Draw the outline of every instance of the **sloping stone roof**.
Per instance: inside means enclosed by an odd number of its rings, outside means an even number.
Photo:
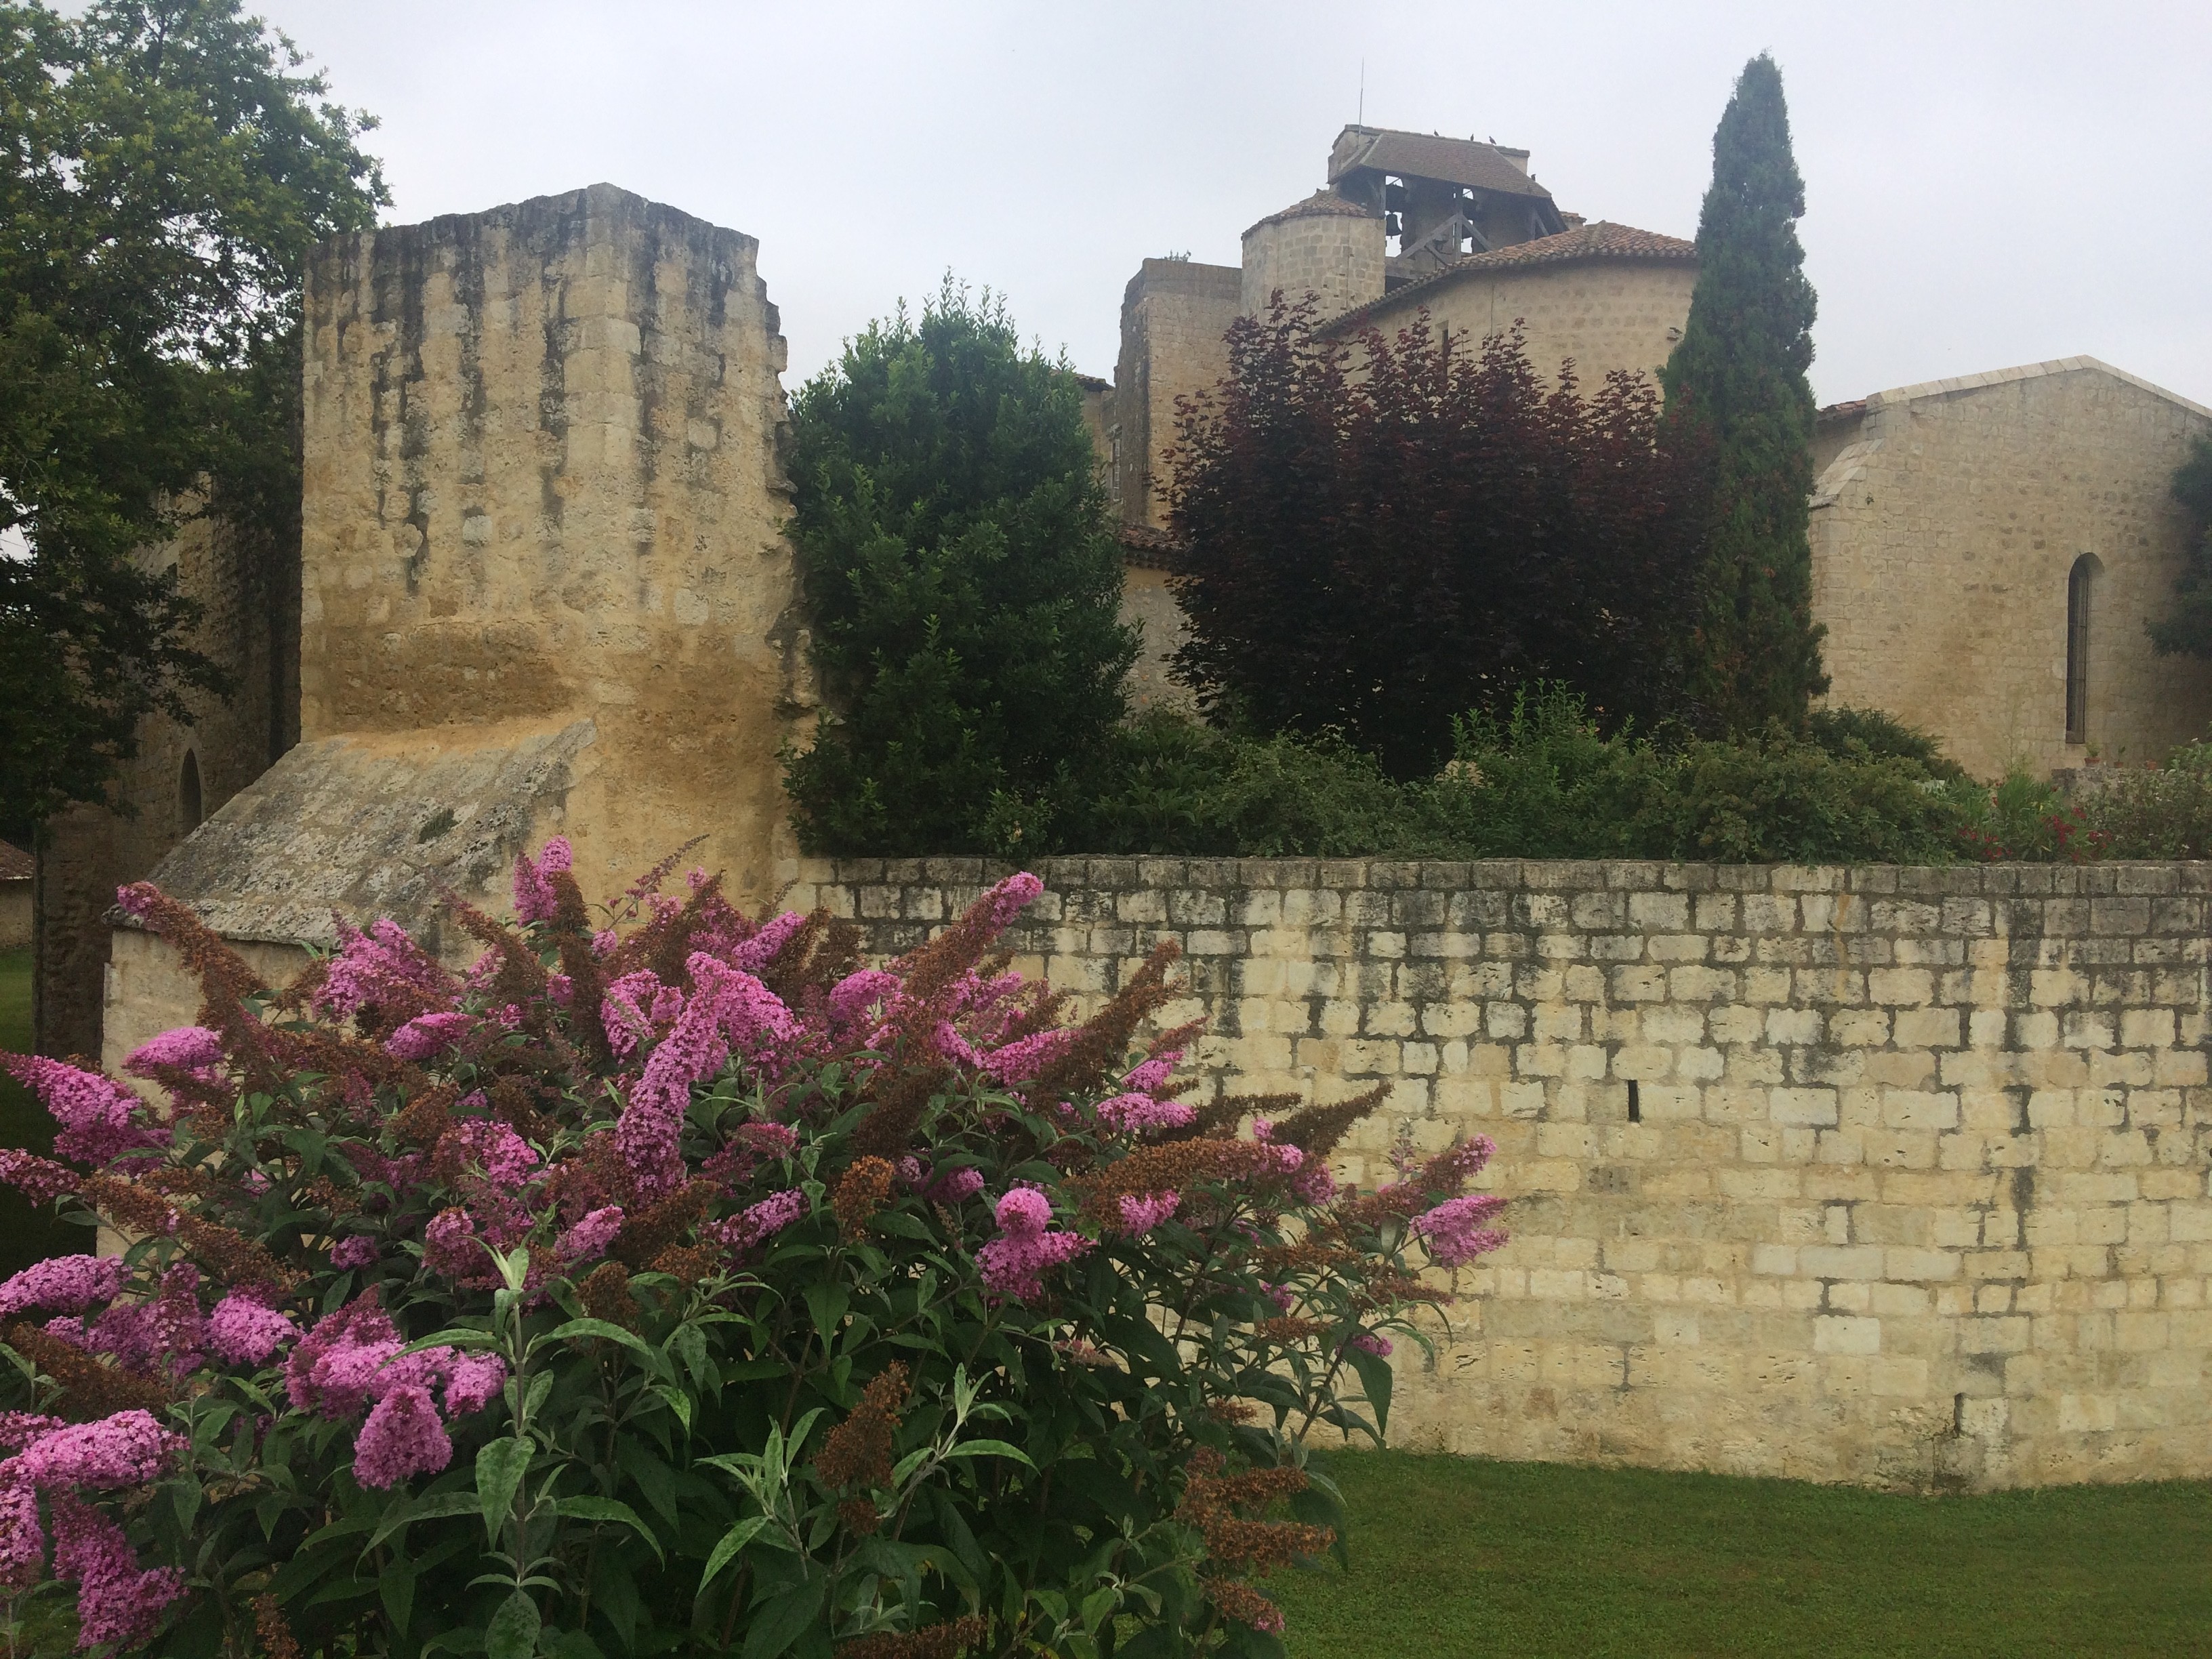
[[[1490,275],[1501,270],[1607,260],[1695,264],[1697,254],[1694,242],[1609,222],[1597,221],[1572,230],[1490,251],[1456,257],[1436,270],[1389,291],[1381,299],[1346,312],[1324,324],[1322,332],[1336,332],[1362,325],[1374,313],[1395,307],[1409,298],[1466,277]]]
[[[29,880],[34,874],[34,862],[32,854],[8,842],[0,842],[0,881]]]
[[[1551,200],[1551,191],[1538,184],[1498,147],[1479,141],[1380,129],[1330,173],[1332,179],[1361,168],[1470,186],[1500,193]]]
[[[2200,415],[2212,417],[2211,409],[2092,356],[2075,356],[1911,385],[1873,393],[1863,398],[1826,406],[1819,411],[1818,418],[1821,424],[1853,418],[1889,406],[1935,398],[1956,396],[1993,386],[2063,374],[2089,372],[2106,375]]]
[[[556,729],[497,734],[460,731],[410,733],[403,740],[342,736],[300,743],[162,859],[149,878],[227,938],[324,945],[336,941],[333,910],[359,922],[382,915],[400,922],[434,951],[465,940],[447,927],[441,896],[448,889],[498,908],[501,883],[516,854],[556,828],[569,787],[598,732],[588,718]]]

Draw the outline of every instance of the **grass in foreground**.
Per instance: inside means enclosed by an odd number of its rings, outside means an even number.
[[[2212,1484],[2181,1482],[1927,1498],[1795,1482],[1635,1470],[1602,1470],[1387,1452],[1338,1455],[1328,1463],[1350,1506],[1351,1566],[1282,1572],[1267,1587],[1285,1607],[1290,1659],[1449,1659],[1455,1656],[1865,1655],[1959,1656],[2212,1654]]]

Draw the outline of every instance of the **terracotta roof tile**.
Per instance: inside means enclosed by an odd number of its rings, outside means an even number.
[[[1599,260],[1635,260],[1694,263],[1697,256],[1694,242],[1601,220],[1564,233],[1486,252],[1457,257],[1437,270],[1387,293],[1383,298],[1344,313],[1323,325],[1323,332],[1336,332],[1363,325],[1374,313],[1395,306],[1412,296],[1468,276],[1481,276],[1504,270]]]
[[[1304,217],[1317,216],[1344,216],[1372,219],[1380,216],[1325,188],[1284,210],[1261,219],[1244,233],[1246,236],[1262,227]]]
[[[4,842],[0,842],[0,881],[29,880],[34,873],[34,860],[30,854]]]

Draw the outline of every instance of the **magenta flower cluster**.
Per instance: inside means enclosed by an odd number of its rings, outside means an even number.
[[[41,1056],[0,1054],[0,1064],[37,1096],[58,1123],[54,1149],[59,1157],[78,1162],[105,1165],[128,1152],[167,1146],[171,1138],[167,1127],[151,1120],[144,1102],[128,1089],[106,1077]]]
[[[1036,1298],[1042,1294],[1042,1273],[1069,1261],[1090,1247],[1091,1241],[1082,1234],[1051,1229],[1052,1205],[1045,1193],[1032,1188],[1016,1188],[1000,1198],[994,1212],[1000,1236],[982,1246],[975,1256],[986,1289],[995,1298],[1020,1301]]]

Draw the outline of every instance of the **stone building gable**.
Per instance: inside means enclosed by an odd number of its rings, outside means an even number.
[[[2186,527],[2168,489],[2192,436],[2212,431],[2212,411],[2094,359],[2077,357],[1892,390],[1822,413],[1814,451],[1820,469],[1812,503],[1815,617],[1829,631],[1823,648],[1835,703],[1881,708],[1942,738],[1952,754],[1977,775],[1996,775],[2017,758],[2039,771],[2083,763],[2094,744],[2104,760],[2150,761],[2204,732],[2212,716],[2212,665],[2154,653],[2144,627],[2168,602],[2185,556]],[[2069,582],[2077,560],[2094,561],[2087,635],[2086,742],[2068,741]]]

